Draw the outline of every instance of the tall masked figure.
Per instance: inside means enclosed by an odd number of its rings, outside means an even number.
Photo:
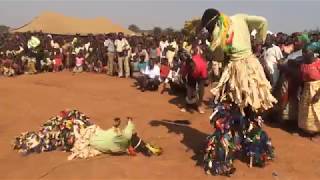
[[[228,16],[214,9],[207,9],[202,16],[201,23],[203,30],[208,30],[210,37],[210,47],[212,51],[220,51],[220,53],[216,53],[223,55],[222,60],[227,63],[217,86],[211,90],[214,96],[216,101],[222,101],[228,98],[239,107],[241,112],[245,115],[245,109],[248,109],[252,112],[262,112],[271,108],[278,101],[271,95],[271,86],[265,76],[263,68],[257,58],[253,53],[250,38],[250,31],[257,30],[256,39],[259,43],[263,44],[266,38],[267,30],[267,20],[263,17],[247,15],[248,14],[237,14],[233,16]]]

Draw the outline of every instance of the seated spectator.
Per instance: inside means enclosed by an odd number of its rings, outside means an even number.
[[[160,79],[159,81],[160,75],[160,68],[157,61],[153,60],[150,60],[149,63],[150,64],[146,66],[146,70],[144,72],[142,78],[141,76],[140,85],[141,90],[143,93],[146,89],[153,90],[157,90],[160,83]]]
[[[3,62],[3,75],[7,77],[11,77],[15,75],[15,72],[13,68],[13,61],[12,57],[13,57],[11,53],[10,52]]]
[[[26,57],[27,63],[27,68],[26,66],[27,72],[26,70],[25,74],[33,74],[37,73],[36,66],[36,59],[34,55],[33,56],[31,52],[30,56],[28,56]]]
[[[93,71],[97,73],[102,73],[103,71],[103,65],[101,61],[102,60],[98,60],[94,62],[93,65]]]
[[[74,73],[81,73],[83,71],[83,67],[84,61],[83,51],[80,51],[78,55],[76,57],[76,65],[73,70]]]

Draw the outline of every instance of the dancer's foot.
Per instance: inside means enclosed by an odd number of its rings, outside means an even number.
[[[186,108],[181,108],[180,111],[182,112],[186,112]]]
[[[314,143],[320,144],[320,134],[316,135],[310,139],[312,140],[310,141],[316,142]]]
[[[205,113],[203,109],[200,107],[198,107],[198,111],[200,114],[204,114]]]

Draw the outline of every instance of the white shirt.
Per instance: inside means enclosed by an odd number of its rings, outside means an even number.
[[[159,46],[160,47],[161,57],[164,57],[163,54],[165,48],[169,45],[168,41],[160,41]]]
[[[160,67],[158,65],[154,65],[153,69],[150,70],[148,64],[144,73],[146,75],[150,78],[152,79],[156,77],[156,76],[160,77]]]
[[[128,42],[125,38],[122,38],[122,40],[117,39],[115,42],[116,50],[118,52],[123,52],[125,50],[129,50],[130,48],[130,46]]]
[[[84,45],[85,50],[88,51],[89,51],[89,48],[91,44],[89,41],[88,43]]]
[[[166,56],[169,61],[172,61],[175,55],[175,54],[178,50],[178,46],[176,42],[177,41],[175,41],[171,42],[168,46],[170,46],[176,50],[173,51],[169,50],[167,51]]]
[[[278,61],[283,58],[283,55],[281,50],[278,46],[274,45],[272,46],[274,47],[268,48],[268,49],[264,51],[263,56],[267,66],[271,74],[273,74],[275,71],[277,67]]]

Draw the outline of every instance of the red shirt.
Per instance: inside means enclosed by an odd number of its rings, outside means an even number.
[[[58,55],[55,57],[55,64],[58,65],[62,65],[62,56]]]
[[[317,60],[310,64],[302,64],[301,66],[302,80],[305,82],[311,81],[315,81],[320,80],[320,59],[317,59]]]
[[[207,62],[205,60],[201,55],[202,54],[197,54],[192,57],[193,61],[195,64],[195,68],[193,73],[192,74],[193,78],[197,79],[198,78],[206,79],[208,76],[207,66]]]
[[[160,77],[165,78],[167,77],[170,71],[170,67],[167,65],[161,65],[160,70]]]

